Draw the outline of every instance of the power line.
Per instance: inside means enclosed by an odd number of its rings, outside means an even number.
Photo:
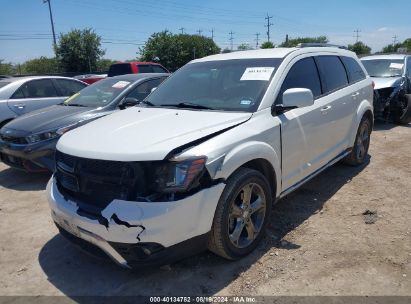
[[[270,19],[274,17],[268,15],[268,14],[267,12],[267,17],[265,17],[265,20],[267,20],[267,24],[264,26],[267,27],[267,40],[270,41],[270,26],[271,26],[274,24],[270,22]]]
[[[256,33],[255,36],[256,34],[256,40],[255,38],[256,44],[256,49],[258,49],[259,45],[259,39],[260,33]]]
[[[358,29],[357,29],[353,31],[355,32],[353,33],[357,33],[353,36],[356,38],[356,43],[359,42],[360,35],[358,34],[362,31]]]
[[[56,43],[56,38],[55,34],[53,18],[52,14],[51,5],[51,0],[43,0],[43,3],[48,3],[50,19],[51,23],[53,38],[54,45],[54,49],[56,49],[57,44]]]
[[[232,52],[233,50],[233,38],[234,40],[233,35],[234,34],[231,30],[230,32],[230,36],[229,41],[230,39],[230,46]]]

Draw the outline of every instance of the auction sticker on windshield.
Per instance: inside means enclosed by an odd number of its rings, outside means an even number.
[[[240,80],[242,81],[249,80],[257,80],[268,81],[270,78],[274,70],[274,67],[248,67],[244,72]]]
[[[403,68],[404,64],[398,63],[391,63],[389,67],[393,69],[397,69],[401,70]]]
[[[112,85],[113,88],[118,88],[120,89],[125,87],[129,84],[131,83],[127,81],[119,81]]]

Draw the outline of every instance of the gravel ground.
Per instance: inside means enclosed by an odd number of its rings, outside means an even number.
[[[283,199],[275,206],[267,236],[261,246],[251,255],[241,261],[229,262],[207,252],[166,267],[136,272],[127,271],[115,265],[91,258],[68,243],[59,235],[50,218],[45,192],[48,175],[31,175],[0,165],[0,295],[66,295],[72,298],[82,295],[306,295],[411,295],[411,126],[396,126],[388,124],[378,124],[373,131],[369,162],[360,168],[353,168],[338,164],[330,168],[295,192]]]

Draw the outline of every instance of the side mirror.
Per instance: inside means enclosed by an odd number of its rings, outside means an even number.
[[[310,106],[314,104],[314,99],[312,91],[310,89],[302,88],[294,88],[286,90],[283,94],[282,99],[282,104],[284,108],[298,108]]]
[[[131,97],[126,97],[121,104],[121,107],[124,108],[131,107],[136,105],[140,103],[140,102],[137,98]]]

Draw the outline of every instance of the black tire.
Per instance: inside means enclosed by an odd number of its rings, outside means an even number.
[[[365,160],[368,153],[369,146],[370,142],[370,138],[372,127],[372,123],[368,117],[364,116],[361,121],[358,128],[355,139],[354,145],[352,149],[350,154],[343,159],[343,163],[353,166],[358,166],[364,163]],[[367,135],[367,139],[365,143],[364,131]],[[360,145],[363,144],[363,147]]]
[[[401,106],[397,106],[396,108],[391,111],[392,115],[392,118],[396,123],[401,124],[407,124],[411,122],[411,96],[410,94],[406,94],[405,96],[404,94],[404,98],[401,103]]]
[[[227,181],[226,186],[219,200],[214,217],[213,223],[208,243],[209,250],[220,256],[230,260],[235,260],[246,256],[256,248],[264,236],[266,227],[272,206],[272,193],[271,188],[265,176],[258,171],[247,168],[239,168]],[[237,226],[241,227],[238,215],[234,223],[234,212],[233,204],[240,202],[237,198],[241,196],[241,205],[244,205],[244,197],[245,193],[243,190],[250,185],[250,203],[248,206],[253,206],[252,199],[258,197],[254,202],[255,204],[260,197],[265,200],[265,209],[257,209],[261,211],[252,211],[252,207],[247,210],[245,206],[235,209],[243,211],[241,223],[243,223],[243,228],[237,229]],[[242,231],[237,240],[237,247],[230,237],[230,225],[235,223],[235,230]],[[250,221],[253,227],[259,227],[258,233],[254,234],[255,238],[251,241],[249,238],[249,232],[248,232]],[[250,243],[244,247],[240,246],[240,239],[242,236],[245,241]],[[262,195],[260,196],[254,194],[254,191]],[[234,233],[236,231],[232,231],[231,238]],[[246,238],[243,234],[247,234]]]

